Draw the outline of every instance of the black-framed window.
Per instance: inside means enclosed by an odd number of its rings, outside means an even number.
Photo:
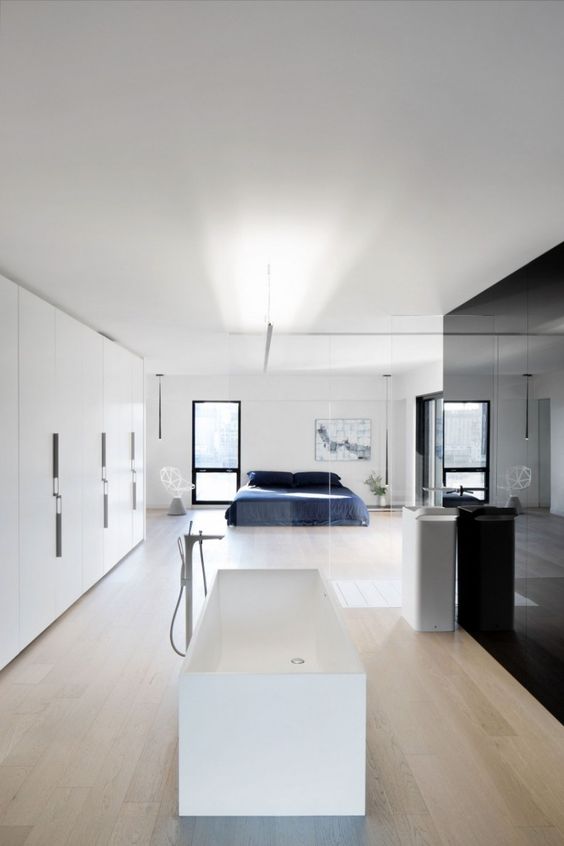
[[[240,401],[206,401],[193,401],[192,408],[192,481],[195,486],[193,493],[193,503],[198,504],[226,504],[232,501],[240,484],[240,436],[241,406]]]
[[[477,499],[489,502],[490,472],[490,401],[445,401],[443,406],[444,422],[443,479],[445,487],[462,488]]]

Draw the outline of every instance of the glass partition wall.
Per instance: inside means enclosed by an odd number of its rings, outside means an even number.
[[[173,465],[197,487],[183,497],[189,514],[175,519],[174,529],[183,534],[193,520],[193,531],[226,537],[204,548],[208,585],[218,568],[317,567],[333,582],[343,606],[399,607],[401,603],[401,506],[416,503],[416,398],[442,394],[442,317],[430,318],[382,318],[368,334],[290,334],[274,328],[265,370],[266,332],[218,335],[206,342],[206,355],[179,361],[177,373],[167,373],[159,380],[154,374],[147,377],[147,419],[148,497],[150,504],[166,511],[171,499],[160,483],[160,468]],[[331,480],[324,491],[328,501],[314,525],[293,525],[291,501],[272,525],[229,525],[224,517],[238,480],[244,487],[252,470],[291,473],[330,473],[358,497],[369,518],[356,525],[342,525],[341,490]],[[195,576],[194,595],[196,615],[204,599],[202,579]],[[307,503],[313,492],[305,486],[295,487],[296,500]],[[174,558],[177,552],[174,542],[169,553]]]
[[[274,525],[245,525],[242,519],[231,534],[244,559],[235,566],[319,567],[334,584],[343,606],[399,606],[401,602],[400,581],[401,547],[401,506],[416,503],[415,479],[416,396],[442,390],[442,318],[384,318],[372,334],[313,334],[272,332],[265,370],[266,333],[229,335],[228,400],[241,402],[241,485],[247,484],[250,471],[326,474],[328,506],[318,512],[319,524],[301,525],[302,505],[317,493],[306,486],[293,490],[293,501],[277,503]],[[344,509],[347,489],[357,496],[367,516]]]
[[[487,461],[484,501],[497,506],[511,505],[517,508],[515,570],[515,622],[513,631],[473,633],[476,638],[559,719],[564,722],[564,460],[559,441],[560,430],[564,430],[564,247],[558,246],[447,315],[444,321],[444,403],[480,403],[489,409]],[[478,437],[468,431],[468,438],[478,450]],[[445,464],[448,434],[445,430]]]

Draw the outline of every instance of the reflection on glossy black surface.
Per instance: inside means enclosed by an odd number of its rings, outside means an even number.
[[[514,630],[474,634],[481,644],[563,723],[564,713],[564,245],[560,245],[448,314],[444,322],[444,396],[446,401],[489,400],[491,404],[490,439],[490,504],[505,506],[511,496],[524,510],[516,521],[516,566]]]

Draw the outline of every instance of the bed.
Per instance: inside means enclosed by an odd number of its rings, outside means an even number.
[[[369,526],[369,515],[366,506],[362,499],[351,490],[341,484],[340,477],[333,473],[288,473],[276,471],[250,471],[249,483],[241,487],[225,513],[228,526],[324,526],[328,525]]]

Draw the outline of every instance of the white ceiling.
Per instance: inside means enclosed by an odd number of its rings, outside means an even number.
[[[275,2],[225,2],[2,0],[0,14],[0,271],[159,364],[200,369],[203,358],[217,351],[217,338],[226,332],[260,332],[265,322],[266,266],[271,265],[271,316],[276,332],[371,332],[382,315],[442,314],[562,240],[564,219],[564,2]]]
[[[442,360],[443,339],[441,331],[415,334],[345,335],[273,334],[268,363],[268,374],[301,373],[324,375],[370,375],[376,373],[380,376],[386,373],[397,375],[421,366]],[[232,334],[221,338],[217,337],[212,345],[213,351],[204,365],[204,373],[250,374],[262,369],[265,352],[265,336],[257,334]],[[189,361],[169,362],[167,373],[189,372]],[[164,362],[156,361],[155,366],[163,367],[159,372],[164,372]]]

